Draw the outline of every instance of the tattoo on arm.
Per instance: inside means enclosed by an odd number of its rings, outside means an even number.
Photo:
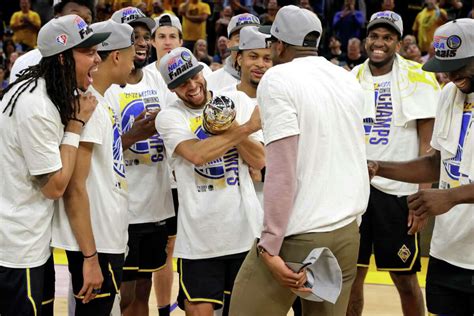
[[[52,176],[61,170],[61,169],[58,170],[50,173],[34,176],[33,175],[31,179],[32,181],[34,186],[38,188],[38,189],[42,189],[47,183]]]

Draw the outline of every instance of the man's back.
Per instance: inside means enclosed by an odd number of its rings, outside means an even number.
[[[363,103],[362,91],[355,78],[344,70],[321,57],[306,57],[295,59],[291,62],[271,68],[262,80],[258,88],[258,102],[262,109],[262,119],[265,123],[264,128],[265,143],[268,144],[285,136],[299,135],[297,162],[297,173],[298,183],[293,212],[286,234],[287,236],[310,231],[328,231],[347,225],[365,210],[368,198],[369,185],[366,167],[364,136],[361,111]]]

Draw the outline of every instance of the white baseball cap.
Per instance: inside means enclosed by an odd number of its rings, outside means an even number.
[[[374,13],[371,17],[369,22],[367,26],[367,33],[374,27],[379,26],[389,25],[399,34],[400,38],[403,36],[403,23],[402,19],[400,15],[392,11],[382,11]]]
[[[169,89],[173,89],[179,86],[187,80],[191,78],[202,70],[203,66],[199,63],[191,51],[183,47],[179,47],[172,50],[167,54],[161,58],[159,65],[159,70],[163,78]]]
[[[227,28],[228,38],[230,38],[233,33],[241,29],[246,26],[258,26],[260,25],[260,21],[258,17],[249,13],[244,13],[232,17],[229,23]]]
[[[140,9],[133,7],[127,7],[114,12],[110,19],[118,23],[124,23],[128,24],[135,23],[143,23],[149,28],[150,32],[154,29],[155,25],[155,21],[144,14]]]
[[[303,8],[292,5],[288,5],[283,7],[279,10],[271,27],[265,26],[260,27],[260,31],[263,33],[270,34],[277,39],[289,44],[296,46],[309,47],[318,47],[322,32],[322,27],[321,22],[315,13]],[[305,41],[305,37],[312,32],[317,32],[319,36],[316,42],[310,41]]]
[[[109,51],[118,50],[130,47],[134,44],[133,28],[127,24],[121,24],[111,20],[100,22],[92,24],[91,27],[94,31],[99,32],[109,32],[110,36],[104,41],[98,45],[98,51]]]
[[[342,287],[342,272],[336,258],[329,248],[323,247],[313,249],[302,263],[286,262],[286,265],[295,272],[299,272],[301,268],[306,267],[306,273],[307,281],[304,286],[312,289],[311,293],[294,291],[294,293],[304,299],[318,302],[327,301],[334,304],[337,300],[340,294]]]
[[[166,26],[171,26],[177,28],[182,34],[182,26],[180,21],[176,16],[166,13],[164,13],[154,19],[154,20],[156,24],[151,33],[153,34],[159,27]]]
[[[433,45],[435,49],[435,56],[424,64],[422,68],[423,70],[433,72],[452,72],[458,70],[466,65],[472,60],[474,59],[474,19],[466,18],[453,20],[437,28],[434,34]]]
[[[272,37],[268,34],[260,33],[257,26],[251,26],[243,28],[240,32],[240,37],[238,46],[231,47],[230,50],[234,51],[243,50],[260,49],[269,47],[267,40]]]
[[[82,48],[91,47],[97,45],[105,40],[110,36],[110,32],[98,33],[94,33],[93,29],[79,16],[73,14],[54,18],[52,19],[41,28],[38,34],[38,48],[43,58],[44,57],[49,57],[73,48]]]

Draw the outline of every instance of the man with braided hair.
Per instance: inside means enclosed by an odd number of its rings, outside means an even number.
[[[97,100],[89,94],[83,94],[80,90],[86,90],[91,82],[91,74],[101,60],[96,52],[96,45],[106,39],[110,33],[94,33],[78,15],[71,15],[51,20],[41,29],[38,36],[38,46],[42,56],[41,62],[25,71],[17,81],[4,91],[0,117],[0,171],[3,177],[0,187],[0,285],[0,315],[40,315],[44,288],[54,281],[43,276],[50,256],[51,224],[54,209],[53,202],[64,194],[74,169],[81,131],[95,109]],[[84,284],[82,293],[86,302],[93,298],[92,290],[101,286],[102,277],[96,256],[92,256],[95,251],[91,234],[80,235],[80,248],[84,256],[89,258],[84,261]],[[75,232],[82,230],[85,223],[80,215],[70,224]]]
[[[86,23],[90,24],[93,20],[94,4],[94,0],[62,0],[54,2],[58,2],[53,6],[54,16],[64,16],[70,14],[75,14],[80,16]],[[11,84],[17,79],[20,72],[25,69],[31,66],[38,64],[41,59],[41,54],[38,48],[36,48],[19,57],[15,62],[10,72],[10,76],[9,80]]]

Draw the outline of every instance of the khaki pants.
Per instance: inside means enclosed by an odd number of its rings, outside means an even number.
[[[302,262],[312,249],[320,247],[326,247],[330,249],[337,259],[342,271],[343,281],[341,293],[336,303],[322,302],[315,302],[302,299],[303,315],[331,315],[338,316],[345,315],[353,281],[356,275],[356,267],[359,245],[359,230],[356,221],[332,232],[302,234],[286,237],[281,248],[280,255],[284,261],[295,262]],[[296,297],[294,293],[278,284],[271,273],[257,255],[256,245],[254,245],[247,256],[237,276],[232,293],[230,312],[230,316],[286,316]]]

